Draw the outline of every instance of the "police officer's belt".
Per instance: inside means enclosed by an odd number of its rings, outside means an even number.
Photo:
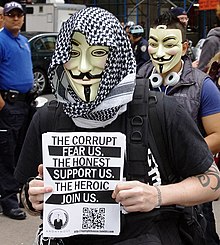
[[[18,91],[14,90],[10,90],[6,91],[4,90],[0,90],[1,95],[2,97],[5,101],[13,103],[13,102],[20,101],[26,101],[27,98],[27,94],[23,94]]]

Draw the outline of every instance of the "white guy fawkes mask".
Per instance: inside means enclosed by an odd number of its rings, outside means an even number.
[[[149,38],[149,42],[148,51],[150,55],[152,62],[158,73],[166,73],[172,70],[180,61],[183,54],[182,41],[182,34],[180,30],[178,29],[169,29],[164,25],[160,25],[155,28],[157,29],[151,28],[150,29]]]
[[[84,35],[79,32],[75,32],[72,37],[72,42],[71,57],[68,62],[63,65],[65,69],[71,86],[77,95],[84,101],[88,102],[92,101],[96,98],[99,86],[99,85],[106,62],[108,55],[109,48],[105,46],[92,46],[88,44]]]

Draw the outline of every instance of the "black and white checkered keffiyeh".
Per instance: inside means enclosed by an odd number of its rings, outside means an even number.
[[[135,84],[135,77],[136,63],[131,46],[126,34],[117,18],[106,10],[96,7],[89,7],[74,13],[62,26],[58,36],[56,47],[49,70],[49,77],[58,99],[64,101],[64,111],[74,122],[78,126],[88,128],[103,127],[113,121],[120,114],[126,110],[126,104],[132,100]],[[109,47],[109,52],[104,71],[101,79],[97,96],[93,102],[85,102],[79,98],[69,84],[68,78],[63,68],[62,64],[66,63],[70,59],[71,43],[71,38],[75,30],[85,35],[88,44],[93,45],[100,45]]]

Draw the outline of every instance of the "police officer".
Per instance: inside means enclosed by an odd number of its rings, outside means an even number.
[[[20,30],[24,22],[24,10],[20,4],[16,2],[11,2],[6,4],[5,4],[3,12],[4,22],[4,27],[0,34],[0,193],[1,197],[0,202],[3,212],[3,214],[10,218],[20,220],[25,219],[26,215],[19,207],[17,196],[19,190],[19,186],[13,175],[16,164],[30,118],[29,117],[32,108],[29,103],[30,90],[32,89],[34,80],[33,76],[31,56],[28,40],[20,34]]]
[[[137,65],[137,72],[142,65],[143,64],[150,59],[148,52],[148,44],[147,40],[143,38],[143,36],[144,30],[142,26],[138,25],[134,25],[130,27],[129,31],[131,36],[130,41],[131,39],[132,46],[134,53]]]
[[[130,27],[136,24],[132,21],[129,21],[125,24],[124,29],[129,39],[130,40],[131,40]]]

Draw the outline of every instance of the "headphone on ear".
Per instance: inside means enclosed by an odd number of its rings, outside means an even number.
[[[153,88],[156,88],[161,86],[163,78],[162,80],[162,78],[159,74],[155,73],[153,73],[149,78],[150,81]]]
[[[168,74],[165,78],[165,84],[170,86],[174,86],[175,85],[179,82],[180,78],[180,75],[179,74],[175,72],[172,72]]]
[[[177,84],[180,79],[180,75],[179,74],[175,72],[173,72],[169,73],[165,78],[164,81],[166,85],[173,86]],[[150,81],[153,88],[157,88],[161,86],[162,84],[163,79],[159,74],[155,73],[153,73],[149,78]]]

